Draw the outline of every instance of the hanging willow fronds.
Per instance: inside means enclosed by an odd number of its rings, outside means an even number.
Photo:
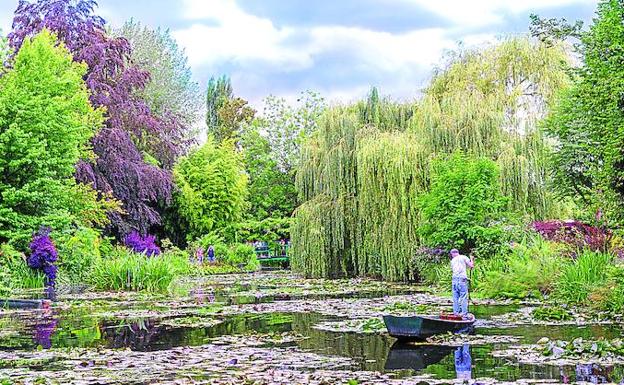
[[[358,274],[368,276],[380,276],[390,280],[402,280],[407,278],[409,260],[413,256],[418,245],[418,198],[428,187],[428,155],[423,148],[411,134],[399,132],[390,133],[376,133],[360,140],[357,153],[358,211],[360,217],[359,224],[358,251],[356,265]]]
[[[549,181],[544,162],[549,150],[538,127],[550,100],[568,81],[564,66],[567,57],[561,48],[549,47],[524,39],[511,39],[491,48],[465,53],[434,78],[421,101],[415,104],[397,104],[380,98],[375,88],[366,100],[350,106],[341,106],[328,110],[321,119],[318,129],[303,147],[296,183],[303,203],[296,211],[296,224],[293,229],[293,268],[309,276],[332,277],[348,275],[377,276],[390,280],[402,280],[408,278],[408,262],[419,245],[418,232],[419,218],[418,199],[429,187],[429,160],[459,150],[471,155],[493,159],[499,165],[502,193],[509,198],[509,209],[539,218],[553,213],[556,208],[549,190]]]
[[[433,79],[408,129],[425,141],[425,145],[435,154],[448,153],[459,150],[478,156],[485,156],[497,161],[501,169],[500,175],[503,192],[509,197],[509,209],[527,212],[536,217],[548,216],[554,209],[548,199],[548,183],[544,160],[548,151],[537,123],[544,117],[549,101],[570,82],[564,67],[568,57],[561,47],[549,47],[525,38],[514,38],[488,49],[468,52]]]

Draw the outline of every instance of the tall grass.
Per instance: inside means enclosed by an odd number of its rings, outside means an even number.
[[[28,267],[23,255],[7,244],[0,244],[0,291],[6,294],[10,293],[13,289],[31,289],[44,287],[44,275],[40,272],[34,270]]]
[[[148,257],[143,254],[134,253],[122,247],[114,248],[111,256],[99,259],[90,274],[89,280],[96,290],[114,290],[119,291],[126,290],[135,291],[166,292],[171,284],[178,276],[190,273],[192,268],[186,256],[173,253],[169,254],[165,253],[155,257]]]
[[[573,303],[581,303],[586,302],[590,293],[606,282],[608,276],[608,272],[612,259],[610,254],[586,250],[572,263],[563,266],[560,276],[556,284],[555,297]]]
[[[594,308],[612,313],[613,314],[621,317],[624,312],[624,265],[614,265],[609,267],[607,274],[607,279],[604,284],[593,291],[588,297],[590,302]]]

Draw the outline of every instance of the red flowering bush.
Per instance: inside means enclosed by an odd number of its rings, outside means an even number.
[[[537,221],[532,223],[532,228],[546,240],[558,242],[568,245],[572,250],[572,254],[576,256],[576,252],[582,249],[588,249],[594,251],[607,251],[612,234],[610,230],[593,226],[577,221],[563,221],[554,220],[550,221]]]

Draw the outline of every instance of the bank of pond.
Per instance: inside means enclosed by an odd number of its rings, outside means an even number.
[[[49,308],[0,310],[0,382],[15,384],[112,384],[116,383],[135,384],[238,384],[242,383],[273,384],[309,383],[314,384],[402,384],[462,382],[469,378],[480,383],[533,382],[565,383],[577,381],[618,383],[624,380],[624,328],[616,320],[583,308],[560,306],[531,299],[517,300],[473,299],[470,310],[477,318],[474,334],[441,334],[420,342],[401,343],[387,334],[382,319],[383,315],[437,314],[450,308],[451,298],[428,286],[357,279],[333,280],[305,279],[284,271],[274,271],[189,278],[169,293],[82,291],[58,293],[57,300]],[[39,290],[21,292],[22,296],[38,297],[44,294]]]

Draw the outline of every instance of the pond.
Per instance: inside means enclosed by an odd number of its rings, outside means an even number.
[[[283,271],[248,275],[234,275],[182,282],[172,295],[150,295],[126,293],[103,293],[59,294],[59,300],[52,309],[45,311],[0,311],[0,380],[9,380],[16,384],[47,383],[113,384],[172,383],[179,384],[204,383],[209,384],[261,383],[289,384],[294,382],[316,384],[348,383],[353,384],[378,383],[446,383],[471,378],[483,383],[532,382],[539,380],[561,383],[584,381],[596,383],[622,381],[624,366],[572,362],[556,365],[524,363],[492,353],[522,344],[534,344],[542,338],[569,340],[579,337],[589,339],[622,337],[624,329],[618,324],[559,325],[512,324],[495,321],[522,308],[521,304],[490,304],[473,306],[472,310],[479,319],[474,338],[463,341],[438,341],[433,344],[401,344],[387,334],[377,320],[382,313],[398,309],[436,311],[449,303],[448,298],[438,297],[421,287],[361,280],[302,280]]]

